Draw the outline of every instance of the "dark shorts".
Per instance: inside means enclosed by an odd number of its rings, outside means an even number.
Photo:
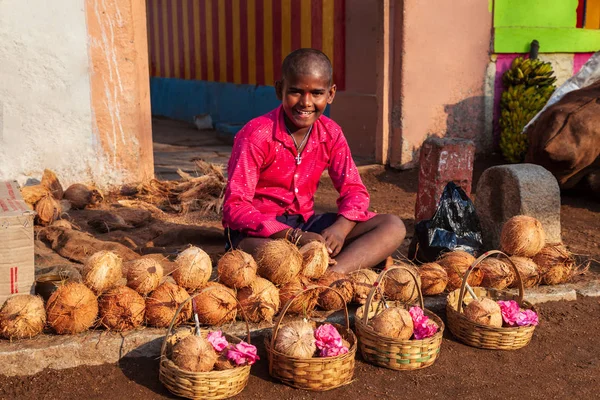
[[[325,229],[332,225],[336,220],[338,216],[336,213],[326,213],[322,214],[313,214],[306,223],[300,215],[288,215],[286,214],[276,217],[276,220],[293,228],[298,228],[304,231],[316,233],[320,233]],[[245,233],[227,228],[225,228],[225,247],[226,251],[233,247],[238,249],[240,242],[245,238],[249,236]]]

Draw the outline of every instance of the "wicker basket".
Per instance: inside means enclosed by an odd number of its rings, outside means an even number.
[[[463,277],[463,282],[461,288],[453,291],[448,295],[446,309],[448,327],[454,336],[465,344],[484,349],[507,350],[514,350],[526,346],[532,338],[535,326],[493,327],[473,322],[466,318],[462,311],[466,292],[466,284],[469,274],[483,260],[493,254],[499,254],[506,258],[513,270],[518,281],[518,295],[514,295],[506,291],[477,287],[471,288],[478,298],[487,297],[495,301],[500,300],[515,300],[521,308],[530,309],[537,312],[534,306],[523,300],[524,290],[522,279],[518,270],[510,258],[503,252],[495,250],[483,254],[470,266]]]
[[[178,315],[186,304],[204,291],[216,289],[209,286],[187,299],[178,309],[166,333],[161,350],[159,379],[172,394],[191,399],[225,399],[233,396],[241,392],[247,384],[250,372],[250,366],[246,365],[222,371],[194,372],[182,370],[171,361],[171,353],[173,345],[183,338],[195,333],[195,328],[187,326],[173,333],[173,327]],[[242,341],[238,338],[225,334],[227,341],[234,344]],[[250,343],[250,329],[244,314],[247,332],[247,342]],[[206,337],[208,330],[201,330],[201,335]]]
[[[382,271],[371,289],[365,305],[358,308],[355,317],[356,334],[359,340],[359,346],[362,356],[368,362],[383,367],[395,370],[412,370],[425,368],[433,364],[439,355],[444,328],[444,323],[436,314],[424,308],[422,292],[416,275],[409,269],[403,266],[391,266]],[[375,303],[372,302],[376,291],[386,274],[393,269],[404,269],[409,272],[415,282],[418,289],[418,296],[419,304],[425,314],[437,324],[439,329],[436,334],[428,338],[420,340],[403,340],[386,337],[377,333],[368,325],[368,321],[380,312],[382,307],[390,304],[394,307],[400,307],[407,308],[407,306],[399,302],[386,303],[382,300]],[[370,311],[365,314],[365,310]]]
[[[354,374],[355,358],[357,343],[356,337],[350,329],[349,317],[347,308],[345,305],[345,327],[337,324],[333,324],[339,332],[342,338],[350,344],[348,353],[336,356],[328,357],[298,358],[288,356],[275,350],[274,342],[285,314],[292,303],[304,292],[316,289],[333,290],[336,294],[343,298],[337,290],[324,286],[312,285],[296,293],[284,306],[276,321],[272,332],[265,337],[265,345],[269,361],[269,372],[271,376],[295,388],[317,391],[324,391],[336,388],[350,383]]]

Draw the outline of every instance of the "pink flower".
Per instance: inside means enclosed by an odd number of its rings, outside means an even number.
[[[414,306],[409,309],[409,312],[412,318],[414,327],[414,332],[413,332],[415,339],[420,340],[433,336],[438,330],[438,326],[426,316],[421,308],[417,306]]]
[[[326,357],[335,356],[348,353],[348,347],[344,346],[341,336],[335,327],[330,324],[323,324],[316,329],[314,333],[317,348],[320,350],[320,357]]]
[[[518,303],[513,300],[508,301],[497,301],[500,307],[502,315],[504,322],[511,326],[516,324],[516,323],[520,309]]]
[[[226,339],[223,335],[221,331],[213,331],[208,334],[207,339],[211,344],[216,351],[220,352],[230,345],[229,344]]]
[[[424,317],[427,318],[424,314],[423,310],[419,307],[418,306],[414,306],[409,309],[409,312],[414,322],[418,321]]]
[[[246,364],[251,365],[260,359],[257,354],[257,350],[255,346],[242,341],[234,346],[230,347],[227,353],[227,359],[234,361],[238,365],[242,365]]]
[[[537,313],[531,310],[527,309],[521,311],[518,316],[516,322],[518,326],[526,326],[528,325],[537,326],[539,322]]]

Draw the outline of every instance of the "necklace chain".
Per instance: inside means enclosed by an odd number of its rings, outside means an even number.
[[[299,146],[294,136],[291,132],[287,126],[286,127],[287,133],[291,136],[297,151],[297,156],[295,157],[297,165],[300,165],[302,160],[300,148],[303,150],[303,146],[304,146],[312,129],[313,126],[311,125],[301,141],[300,145]]]

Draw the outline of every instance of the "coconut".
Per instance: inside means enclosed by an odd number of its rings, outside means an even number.
[[[328,271],[321,277],[317,283],[318,285],[330,287],[336,290],[340,294],[342,295],[342,299],[338,294],[332,290],[322,289],[318,300],[318,305],[325,310],[329,311],[343,309],[348,302],[352,301],[354,295],[354,291],[352,282],[347,275],[346,275],[332,271]]]
[[[173,347],[172,352],[172,361],[182,370],[194,372],[208,372],[212,370],[218,358],[218,355],[208,340],[200,336],[190,335],[177,342]]]
[[[465,317],[471,321],[480,324],[495,327],[502,327],[502,315],[500,307],[496,302],[489,298],[481,298],[477,300],[473,300],[465,307],[464,312]]]
[[[562,244],[549,244],[541,249],[533,258],[533,262],[538,266],[538,270],[543,283],[549,285],[554,285],[567,282],[570,279],[575,268],[575,260],[571,252]]]
[[[326,245],[318,241],[311,241],[299,249],[300,253],[302,256],[302,267],[301,274],[306,277],[313,279],[319,279],[326,271],[329,264],[329,254]]]
[[[302,256],[296,246],[290,242],[284,239],[278,240],[271,240],[259,248],[257,256],[258,270],[259,275],[267,279],[277,285],[281,285],[289,282],[295,278],[300,272],[302,267]]]
[[[68,200],[71,204],[73,209],[84,209],[88,205],[92,203],[93,192],[86,186],[82,184],[77,183],[68,187],[64,194],[64,198]]]
[[[88,287],[83,284],[74,282],[70,282],[60,287],[50,296],[46,306],[47,318],[48,325],[58,334],[74,334],[82,332],[88,329],[95,321],[98,314],[98,302],[96,296]]]
[[[279,309],[280,305],[279,290],[269,281],[258,276],[249,286],[239,290],[237,294],[237,298],[244,313],[249,322],[253,322],[257,323],[264,320],[270,322]]]
[[[463,278],[464,275],[470,266],[475,262],[475,258],[470,254],[464,251],[454,251],[443,254],[436,262],[443,267],[448,275],[448,281],[447,288],[450,292],[461,287]],[[470,274],[467,283],[472,287],[479,286],[483,278],[481,270],[477,266]]]
[[[51,170],[45,169],[42,177],[41,184],[49,189],[55,199],[60,200],[63,198],[64,193],[63,188],[58,179],[55,173]]]
[[[302,321],[293,321],[280,328],[275,339],[274,349],[279,352],[290,357],[301,359],[305,359],[312,358],[316,350],[316,342],[312,325],[308,322],[300,320]]]
[[[57,220],[52,223],[51,226],[56,227],[61,227],[67,229],[72,229],[73,227],[73,226],[69,221],[64,219],[59,219],[61,220]]]
[[[317,304],[320,293],[318,289],[314,289],[305,292],[298,296],[290,306],[287,312],[290,314],[311,316]],[[279,289],[280,301],[282,306],[286,304],[290,299],[296,295],[307,286],[311,285],[310,279],[300,276],[295,279],[283,285]]]
[[[483,275],[481,286],[488,288],[492,288],[501,290],[507,288],[512,282],[514,275],[509,265],[501,259],[493,258],[485,258],[479,265]]]
[[[529,258],[523,257],[514,257],[510,257],[519,272],[525,288],[532,287],[536,285],[540,282],[540,277],[537,266],[533,260]],[[510,287],[514,288],[518,287],[518,279],[515,275],[514,277],[514,273],[511,269],[511,273],[513,274],[513,279]]]
[[[21,194],[25,202],[34,208],[37,202],[41,199],[47,196],[52,195],[48,188],[42,185],[34,185],[32,186],[26,186],[21,189]]]
[[[145,302],[142,296],[132,289],[125,286],[119,286],[107,292],[99,298],[99,304],[100,324],[109,329],[119,331],[127,331],[138,327],[142,325],[144,321],[145,309]]]
[[[422,284],[421,288],[423,295],[436,295],[442,293],[445,289],[448,283],[448,275],[445,269],[440,265],[436,263],[427,263],[420,266],[419,270],[419,274]]]
[[[204,286],[208,281],[212,272],[212,263],[209,255],[200,248],[192,246],[180,253],[175,261],[176,267],[173,273],[173,277],[177,284],[190,292],[198,289]]]
[[[349,274],[349,278],[353,286],[353,302],[360,304],[365,304],[370,291],[373,285],[378,278],[378,274],[372,270],[368,269],[360,269]],[[374,300],[378,300],[381,296],[380,295],[385,289],[383,280],[379,286],[379,290],[375,291]]]
[[[147,259],[151,259],[156,261],[159,262],[163,269],[163,275],[168,275],[172,273],[177,267],[176,263],[172,261],[169,260],[169,258],[162,254],[158,253],[153,253],[155,254],[148,254],[143,256],[142,258]]]
[[[163,276],[163,269],[159,262],[150,258],[142,258],[128,262],[127,281],[127,285],[138,293],[144,296],[153,291],[158,287]]]
[[[189,296],[187,292],[182,288],[170,282],[164,282],[146,298],[146,320],[149,325],[161,328],[165,328],[169,326],[179,306],[187,300]],[[192,314],[192,309],[191,304],[189,301],[182,309],[175,322],[176,326],[190,319]]]
[[[253,257],[249,254],[240,250],[233,250],[224,254],[219,261],[217,268],[219,281],[229,287],[237,289],[248,286],[253,282],[256,277],[257,269],[257,265]]]
[[[17,339],[30,338],[42,332],[46,322],[46,312],[44,308],[44,303],[41,297],[27,294],[18,294],[8,298],[0,309],[0,337],[7,339]]]
[[[60,204],[55,198],[50,195],[47,195],[38,201],[35,206],[35,210],[37,214],[37,220],[40,225],[46,226],[51,224],[58,219],[62,212]]]
[[[411,303],[418,298],[418,288],[410,272],[404,269],[393,269],[387,273],[384,280],[385,284],[385,295],[391,300],[400,301],[404,303]],[[418,271],[414,266],[405,264],[404,266],[412,271],[417,278],[418,283],[420,286],[420,279]]]
[[[403,340],[408,340],[413,334],[414,326],[412,318],[409,312],[402,308],[397,307],[386,309],[370,320],[369,324],[374,331],[383,336]]]
[[[500,240],[500,246],[502,250],[510,255],[528,257],[532,257],[538,253],[545,245],[545,233],[542,224],[535,218],[524,215],[518,215],[509,219],[502,228]]]
[[[198,314],[199,323],[210,325],[220,325],[235,320],[237,309],[236,293],[233,290],[217,282],[209,282],[205,287],[213,287],[213,289],[204,291],[194,298],[194,311]]]
[[[236,366],[234,362],[226,357],[227,350],[224,350],[219,356],[214,366],[214,370],[219,371],[227,370],[235,368]]]
[[[83,282],[98,295],[118,285],[122,277],[122,260],[120,256],[110,251],[102,250],[91,255],[86,261],[82,269],[82,274]]]

